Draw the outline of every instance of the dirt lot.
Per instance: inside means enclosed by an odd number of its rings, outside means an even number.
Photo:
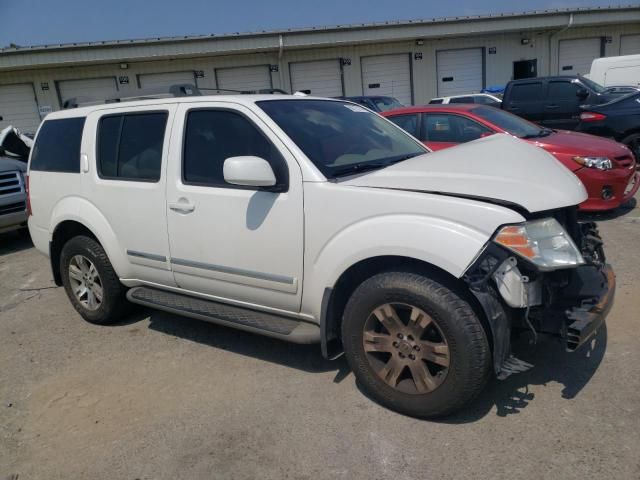
[[[113,327],[87,325],[72,309],[62,289],[53,286],[47,260],[16,234],[0,235],[0,479],[175,479],[182,478],[285,479],[544,478],[640,478],[640,230],[640,208],[633,206],[599,219],[609,258],[619,275],[616,304],[592,348],[577,354],[565,354],[560,343],[544,338],[535,348],[523,342],[518,347],[519,357],[536,365],[535,369],[502,382],[494,381],[469,410],[441,422],[427,422],[406,418],[377,406],[360,392],[344,361],[324,362],[317,346],[297,346],[163,313],[143,311]]]

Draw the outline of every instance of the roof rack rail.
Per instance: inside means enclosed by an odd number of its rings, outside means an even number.
[[[189,84],[177,84],[170,86],[168,90],[160,89],[154,89],[141,91],[135,95],[124,97],[111,97],[104,99],[97,99],[89,97],[74,97],[69,99],[64,102],[62,108],[65,109],[77,108],[81,106],[85,106],[105,104],[142,100],[194,96],[202,96],[201,91],[195,85]]]
[[[213,88],[200,88],[191,84],[174,84],[167,89],[156,89],[141,91],[134,95],[126,97],[112,97],[104,99],[97,99],[89,97],[74,97],[69,99],[64,102],[62,108],[65,109],[77,108],[81,106],[86,106],[116,103],[131,101],[156,99],[176,97],[199,96],[203,95],[203,91],[210,92],[244,94],[282,94],[289,95],[289,93],[281,89],[274,88],[251,90],[240,90]]]
[[[237,90],[233,89],[211,88],[200,88],[201,91],[206,91],[230,93],[243,94],[280,94],[289,95],[289,93],[284,90],[276,88],[272,88],[252,90]]]

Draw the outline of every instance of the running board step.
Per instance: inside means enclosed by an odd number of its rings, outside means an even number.
[[[291,318],[225,304],[182,294],[149,287],[142,286],[130,289],[127,294],[128,300],[134,303],[180,315],[236,328],[296,343],[316,343],[320,341],[320,331],[319,326]]]

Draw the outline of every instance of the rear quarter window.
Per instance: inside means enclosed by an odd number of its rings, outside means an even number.
[[[541,82],[533,82],[529,83],[513,84],[510,93],[510,100],[523,102],[530,101],[535,101],[544,98],[543,85]]]
[[[36,171],[42,171],[76,173],[80,173],[80,154],[82,135],[85,121],[83,117],[52,120],[46,120],[41,127],[36,139],[31,160],[30,169]]]

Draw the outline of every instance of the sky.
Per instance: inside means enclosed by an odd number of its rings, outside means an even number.
[[[511,0],[450,0],[444,1],[412,0],[205,0],[0,0],[0,47],[14,43],[22,46],[92,41],[206,34],[217,34],[343,24],[509,12],[610,5],[612,1],[592,0],[526,0],[518,2]]]

